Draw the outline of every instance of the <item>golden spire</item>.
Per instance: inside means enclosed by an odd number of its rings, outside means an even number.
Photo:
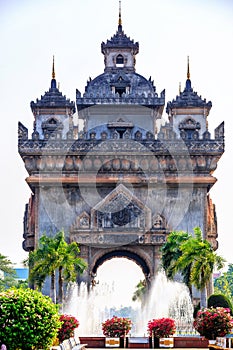
[[[187,79],[190,79],[190,75],[189,62],[189,56],[187,56]]]
[[[119,1],[119,16],[118,25],[121,26],[122,25],[121,12],[121,1]]]
[[[54,56],[53,54],[53,59],[52,72],[52,79],[55,79],[55,74],[54,61]]]
[[[179,82],[179,95],[181,92],[181,82]]]

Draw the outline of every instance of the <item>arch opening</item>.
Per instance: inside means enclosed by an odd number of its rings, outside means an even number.
[[[149,267],[146,262],[142,257],[135,253],[127,250],[117,250],[115,251],[107,252],[97,259],[92,269],[92,273],[95,275],[97,273],[97,269],[105,262],[114,258],[125,258],[130,260],[135,263],[141,268],[143,273],[146,279],[150,275],[150,271]]]

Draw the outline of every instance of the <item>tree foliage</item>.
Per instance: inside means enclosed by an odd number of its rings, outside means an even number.
[[[52,345],[52,343],[57,334],[60,324],[57,306],[53,304],[50,298],[41,294],[40,292],[29,289],[10,289],[10,290],[0,293],[0,338],[7,346],[11,350],[21,349],[25,350],[46,348]]]
[[[181,247],[183,243],[184,243],[192,237],[189,233],[182,231],[173,231],[168,235],[166,243],[162,246],[161,250],[162,254],[162,266],[165,272],[168,279],[173,279],[175,275],[177,272],[177,262],[180,257],[181,257],[182,253]],[[183,282],[190,288],[190,274],[191,264],[187,264],[184,269],[183,268],[180,272],[183,278]]]
[[[0,272],[2,271],[2,277],[0,273],[0,292],[11,287],[15,286],[17,283],[16,277],[16,273],[13,267],[13,265],[11,261],[5,256],[1,254],[0,255]]]
[[[233,301],[233,264],[229,264],[228,266],[228,270],[225,272],[219,277],[215,279],[214,284],[214,290],[216,294],[223,294],[228,298]]]
[[[168,277],[173,277],[176,273],[180,273],[183,277],[185,282],[188,286],[193,285],[199,290],[201,291],[201,300],[200,304],[202,308],[207,306],[207,297],[206,286],[210,279],[215,268],[220,269],[224,266],[224,259],[215,253],[210,243],[205,239],[204,239],[200,228],[196,227],[194,230],[194,236],[183,232],[173,232],[165,244],[162,248],[162,264]]]
[[[73,242],[69,244],[65,241],[64,232],[60,231],[53,237],[49,237],[45,235],[42,236],[39,241],[39,248],[29,254],[29,265],[30,267],[29,280],[36,285],[39,290],[41,290],[47,276],[51,276],[51,284],[50,295],[55,304],[57,301],[57,296],[55,279],[56,271],[58,271],[59,277],[59,283],[58,302],[62,303],[63,297],[63,281],[70,282],[76,281],[77,275],[83,273],[87,265],[85,261],[79,256],[80,250],[77,243]]]
[[[147,292],[147,286],[145,278],[144,280],[140,280],[138,284],[136,285],[136,289],[133,295],[132,300],[133,301],[139,301],[143,304],[145,301],[146,296]]]

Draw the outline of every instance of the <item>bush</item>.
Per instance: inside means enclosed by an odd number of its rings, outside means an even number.
[[[29,289],[11,289],[7,291],[0,293],[0,338],[2,342],[6,344],[8,348],[12,350],[19,349],[27,350],[32,349],[39,349],[46,348],[52,345],[53,341],[56,337],[60,324],[57,306],[53,304],[50,298],[41,294],[40,292]]]
[[[216,339],[216,337],[223,337],[230,332],[233,326],[233,320],[230,314],[230,310],[220,307],[215,308],[206,308],[198,311],[196,319],[194,321],[194,327],[200,334],[200,335],[204,336],[208,339]]]
[[[212,294],[208,299],[208,305],[209,309],[211,307],[215,308],[218,307],[222,307],[230,309],[232,315],[232,305],[230,301],[225,295],[221,294]]]
[[[123,337],[128,334],[131,329],[132,325],[132,321],[128,318],[122,317],[113,316],[111,319],[107,319],[106,321],[102,323],[102,327],[103,333],[106,337]]]
[[[58,332],[58,336],[57,336],[60,343],[64,340],[74,336],[74,330],[79,326],[79,322],[75,317],[68,315],[62,315],[60,316],[61,326]]]
[[[155,335],[154,336],[155,338],[159,338],[168,337],[174,334],[176,330],[175,322],[173,319],[169,318],[161,318],[159,319],[153,319],[148,322],[148,332],[149,336]]]

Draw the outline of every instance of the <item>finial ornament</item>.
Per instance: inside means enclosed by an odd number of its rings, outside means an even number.
[[[55,79],[55,74],[54,61],[54,56],[53,54],[53,59],[52,72],[52,79]]]
[[[181,82],[179,82],[179,95],[181,92]]]
[[[187,79],[190,79],[190,74],[189,61],[189,56],[187,56]]]
[[[121,12],[121,1],[119,1],[119,16],[118,25],[121,26],[122,25]]]

